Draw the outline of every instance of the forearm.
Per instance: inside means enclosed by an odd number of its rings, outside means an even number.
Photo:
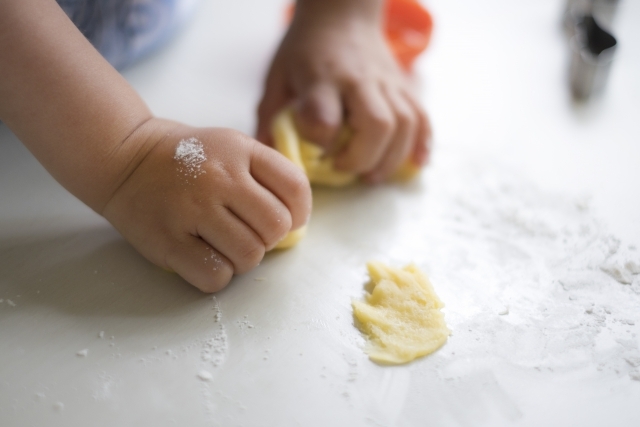
[[[50,173],[65,187],[99,213],[115,190],[146,153],[144,144],[135,146],[125,143],[130,135],[152,116],[145,104],[119,73],[108,64],[75,27],[54,0],[0,0],[0,120],[6,123]]]
[[[294,19],[304,20],[305,24],[325,19],[334,20],[343,18],[348,18],[348,22],[355,23],[364,21],[377,23],[381,21],[384,3],[384,0],[298,0],[296,4],[296,14]]]

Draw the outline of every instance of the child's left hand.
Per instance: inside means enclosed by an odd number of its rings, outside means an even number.
[[[390,177],[408,157],[418,166],[425,165],[429,157],[430,125],[426,114],[413,94],[409,80],[394,59],[381,31],[381,18],[382,0],[315,1],[298,1],[295,17],[274,59],[266,81],[265,91],[258,110],[259,121],[256,139],[271,145],[270,128],[273,117],[285,106],[293,102],[296,124],[302,136],[324,147],[332,154],[337,150],[335,164],[338,169],[360,174],[370,183],[380,182]],[[353,136],[346,147],[335,147],[340,127],[345,123],[353,130]]]

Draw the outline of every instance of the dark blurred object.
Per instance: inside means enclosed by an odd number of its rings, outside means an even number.
[[[563,19],[565,28],[570,36],[572,36],[577,20],[586,15],[590,15],[594,17],[599,25],[605,29],[611,31],[616,11],[621,0],[567,0]]]
[[[605,87],[617,45],[615,37],[604,28],[610,29],[619,0],[569,0],[565,9],[564,26],[570,39],[571,59],[569,72],[571,92],[574,100],[584,102],[601,92]],[[601,22],[607,22],[606,26]]]

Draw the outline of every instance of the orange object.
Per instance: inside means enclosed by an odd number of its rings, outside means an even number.
[[[385,36],[397,60],[404,69],[409,71],[418,55],[428,47],[430,41],[433,25],[433,21],[430,13],[416,0],[386,0],[384,30]],[[291,21],[295,11],[295,4],[291,4],[285,12],[287,21]]]
[[[430,13],[415,0],[387,0],[385,8],[385,36],[397,60],[406,71],[410,70],[413,63],[417,56],[428,47],[432,33],[433,21]]]

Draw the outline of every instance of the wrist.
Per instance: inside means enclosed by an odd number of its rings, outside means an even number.
[[[140,167],[155,149],[175,133],[177,123],[155,117],[150,117],[132,131],[117,147],[110,159],[109,163],[104,166],[110,173],[103,188],[102,196],[94,206],[84,201],[97,212],[104,216],[108,206],[118,191]]]
[[[311,25],[315,23],[321,22],[325,23],[329,22],[333,23],[346,22],[353,24],[361,24],[378,26],[382,23],[384,0],[297,0],[296,5],[295,14],[293,20],[293,24],[302,23],[305,25]]]

